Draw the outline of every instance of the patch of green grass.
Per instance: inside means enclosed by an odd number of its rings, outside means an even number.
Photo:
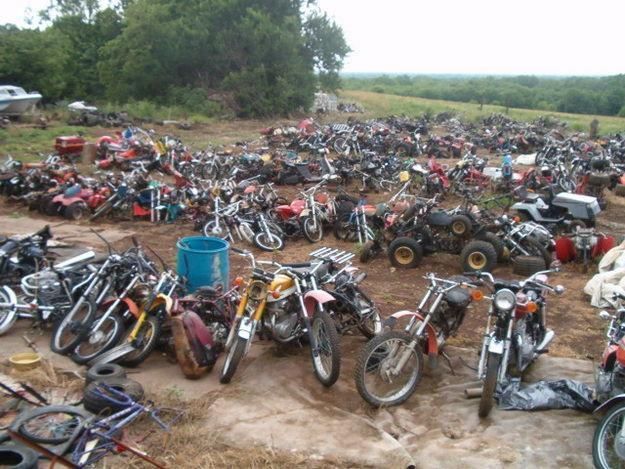
[[[382,117],[392,115],[404,115],[414,117],[427,113],[436,114],[442,112],[456,112],[463,118],[475,122],[493,113],[506,113],[506,108],[502,106],[484,105],[481,111],[479,104],[464,103],[394,95],[363,91],[344,90],[340,92],[341,100],[359,102],[365,109],[364,118]],[[574,114],[535,110],[511,108],[507,114],[513,119],[521,121],[531,121],[541,116],[549,116],[567,122],[570,128],[575,131],[588,132],[591,120],[598,119],[600,135],[625,131],[625,118],[608,116]]]
[[[25,162],[40,161],[40,153],[45,155],[54,152],[54,142],[56,137],[66,135],[82,135],[88,140],[94,138],[91,128],[71,126],[52,126],[46,129],[40,129],[23,125],[12,125],[5,129],[0,129],[0,158],[3,159],[6,155],[10,155]]]

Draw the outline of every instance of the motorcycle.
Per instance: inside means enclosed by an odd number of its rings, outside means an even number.
[[[560,271],[558,263],[553,263],[551,269],[537,272],[521,282],[494,279],[490,273],[466,273],[482,284],[485,278],[489,281],[492,292],[491,303],[478,365],[478,379],[484,382],[479,405],[478,414],[481,419],[487,417],[491,411],[496,391],[507,383],[515,376],[519,377],[540,354],[549,352],[547,347],[556,334],[546,326],[546,293],[550,291],[560,296],[566,290],[560,285],[552,286],[548,284],[547,274]]]
[[[48,224],[45,227],[33,234],[21,239],[8,238],[0,239],[0,281],[4,284],[8,284],[19,283],[20,279],[39,270],[47,265],[47,242],[53,237]]]
[[[600,405],[594,410],[594,414],[604,414],[595,430],[592,447],[594,466],[601,469],[609,469],[622,466],[625,461],[624,415],[625,411],[625,308],[619,307],[614,315],[604,310],[599,313],[600,318],[610,321],[607,330],[606,336],[608,340],[595,374],[595,396]],[[614,294],[613,300],[625,300],[625,295]]]
[[[370,339],[382,330],[382,322],[379,310],[374,303],[359,286],[366,279],[366,273],[353,266],[350,261],[355,255],[351,253],[325,247],[312,252],[309,256],[315,260],[324,262],[328,265],[327,274],[320,279],[320,285],[335,298],[331,312],[338,332],[343,335],[356,327],[365,337]]]
[[[326,387],[332,386],[338,379],[340,371],[340,352],[339,339],[333,320],[325,309],[325,304],[335,300],[333,296],[317,287],[317,282],[325,273],[327,265],[321,261],[291,265],[281,265],[275,262],[256,261],[251,253],[231,247],[234,252],[249,259],[252,267],[252,273],[241,298],[226,344],[227,353],[220,375],[220,382],[229,383],[233,376],[243,357],[249,350],[256,332],[263,334],[282,344],[300,340],[306,337],[309,341],[314,371],[317,379]],[[267,272],[257,265],[269,265],[278,268],[273,272]],[[235,281],[242,285],[242,278]]]
[[[396,405],[403,403],[413,394],[423,374],[424,352],[428,357],[429,367],[436,368],[439,354],[449,361],[443,350],[444,345],[449,337],[455,335],[462,323],[467,310],[473,300],[479,301],[482,297],[480,290],[475,290],[470,293],[466,289],[476,289],[477,286],[464,277],[438,278],[431,272],[424,277],[429,283],[427,291],[415,311],[399,311],[390,316],[384,323],[384,331],[377,335],[368,342],[358,358],[355,373],[356,387],[361,397],[371,405],[377,407]],[[409,322],[402,331],[393,329],[401,318],[409,318]]]

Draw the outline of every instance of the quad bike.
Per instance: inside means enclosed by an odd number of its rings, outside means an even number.
[[[431,211],[436,204],[436,197],[429,200],[419,199],[411,210],[415,210],[414,226],[411,230],[411,236],[401,236],[394,239],[388,247],[388,254],[391,264],[397,268],[415,268],[420,264],[423,256],[442,251],[459,255],[464,246],[471,237],[483,240],[479,247],[489,265],[497,262],[497,251],[489,240],[490,236],[470,212],[460,213],[456,211],[453,215],[443,210]],[[408,217],[409,213],[403,215]],[[471,270],[481,270],[476,268]]]

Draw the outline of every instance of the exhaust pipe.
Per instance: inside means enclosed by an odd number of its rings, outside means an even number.
[[[547,347],[553,339],[555,335],[554,331],[550,329],[546,331],[545,336],[541,343],[540,343],[536,349],[536,352],[539,353]]]

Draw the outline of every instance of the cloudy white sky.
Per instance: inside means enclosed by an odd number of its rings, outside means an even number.
[[[470,0],[318,0],[319,5],[342,26],[349,44],[353,50],[346,62],[344,72],[510,74],[601,75],[625,73],[625,65],[623,61],[623,21],[625,17],[625,2],[619,0]],[[12,22],[23,26],[26,8],[36,12],[47,5],[50,0],[0,0],[0,23]]]

